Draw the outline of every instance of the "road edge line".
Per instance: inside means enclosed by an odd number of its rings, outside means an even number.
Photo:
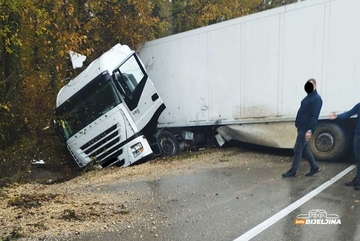
[[[288,206],[280,211],[269,218],[235,239],[233,240],[236,241],[245,241],[249,240],[265,230],[278,221],[308,201],[315,196],[334,183],[347,174],[356,167],[356,165],[352,165],[347,168],[329,180],[310,192],[304,196]]]

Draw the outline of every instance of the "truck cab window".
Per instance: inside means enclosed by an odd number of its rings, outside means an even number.
[[[100,78],[96,78],[77,93],[77,95],[72,97],[65,103],[56,109],[57,118],[59,121],[59,133],[65,141],[76,133],[121,103],[121,101],[113,84],[111,81]]]
[[[132,99],[132,96],[136,89],[136,88],[141,81],[145,76],[145,75],[134,55],[132,55],[129,59],[122,64],[119,68],[114,71],[114,77],[120,88],[120,90],[124,96],[125,99]]]

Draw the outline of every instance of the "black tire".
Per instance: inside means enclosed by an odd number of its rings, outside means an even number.
[[[169,132],[167,131],[161,130],[163,131],[158,132],[156,136],[157,143],[160,151],[160,155],[163,156],[173,156],[178,154],[179,152],[179,144],[175,136]]]
[[[346,134],[344,130],[340,126],[335,123],[331,123],[327,122],[328,123],[320,123],[317,127],[312,137],[309,141],[309,147],[314,156],[316,160],[324,161],[328,161],[332,162],[337,160],[340,157],[344,155],[347,150],[348,146],[348,139]]]

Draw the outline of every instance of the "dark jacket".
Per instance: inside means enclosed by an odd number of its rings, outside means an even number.
[[[317,92],[315,89],[313,92],[309,94],[301,101],[301,105],[297,113],[295,124],[295,125],[299,131],[303,131],[305,132],[309,130],[311,130],[313,134],[314,133],[316,128],[318,119],[322,105],[322,100],[320,96]]]
[[[355,131],[356,134],[360,134],[360,103],[357,103],[352,109],[348,111],[338,115],[337,118],[338,119],[345,119],[349,118],[354,115],[357,115],[357,123]]]

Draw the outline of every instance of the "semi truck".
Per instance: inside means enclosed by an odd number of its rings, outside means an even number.
[[[316,130],[309,142],[309,146],[317,160],[335,160],[345,154],[351,142],[355,124],[355,118],[342,122],[330,121],[327,117],[329,113],[347,111],[360,101],[360,31],[357,26],[360,21],[360,0],[309,0],[295,3],[158,39],[147,42],[139,49],[139,55],[161,98],[167,107],[158,118],[158,128],[166,128],[170,133],[179,130],[189,130],[201,137],[206,133],[212,132],[220,145],[231,140],[267,147],[293,149],[297,132],[294,123],[301,100],[306,96],[304,85],[307,80],[314,78],[317,82],[317,90],[323,101],[323,105]]]
[[[268,147],[291,149],[296,139],[295,118],[301,101],[306,95],[303,86],[308,79],[313,78],[317,81],[317,89],[324,101],[317,128],[309,142],[310,149],[318,160],[335,160],[344,154],[350,145],[355,125],[355,118],[342,122],[328,120],[327,116],[331,111],[342,112],[348,110],[359,101],[360,85],[360,32],[357,27],[360,20],[360,0],[309,0],[291,4],[147,42],[136,52],[125,45],[118,44],[95,60],[81,73],[65,85],[58,93],[53,124],[61,140],[65,143],[76,162],[81,168],[93,162],[103,166],[127,166],[159,156],[171,156],[186,148],[196,148],[214,140],[219,145],[233,140]]]

